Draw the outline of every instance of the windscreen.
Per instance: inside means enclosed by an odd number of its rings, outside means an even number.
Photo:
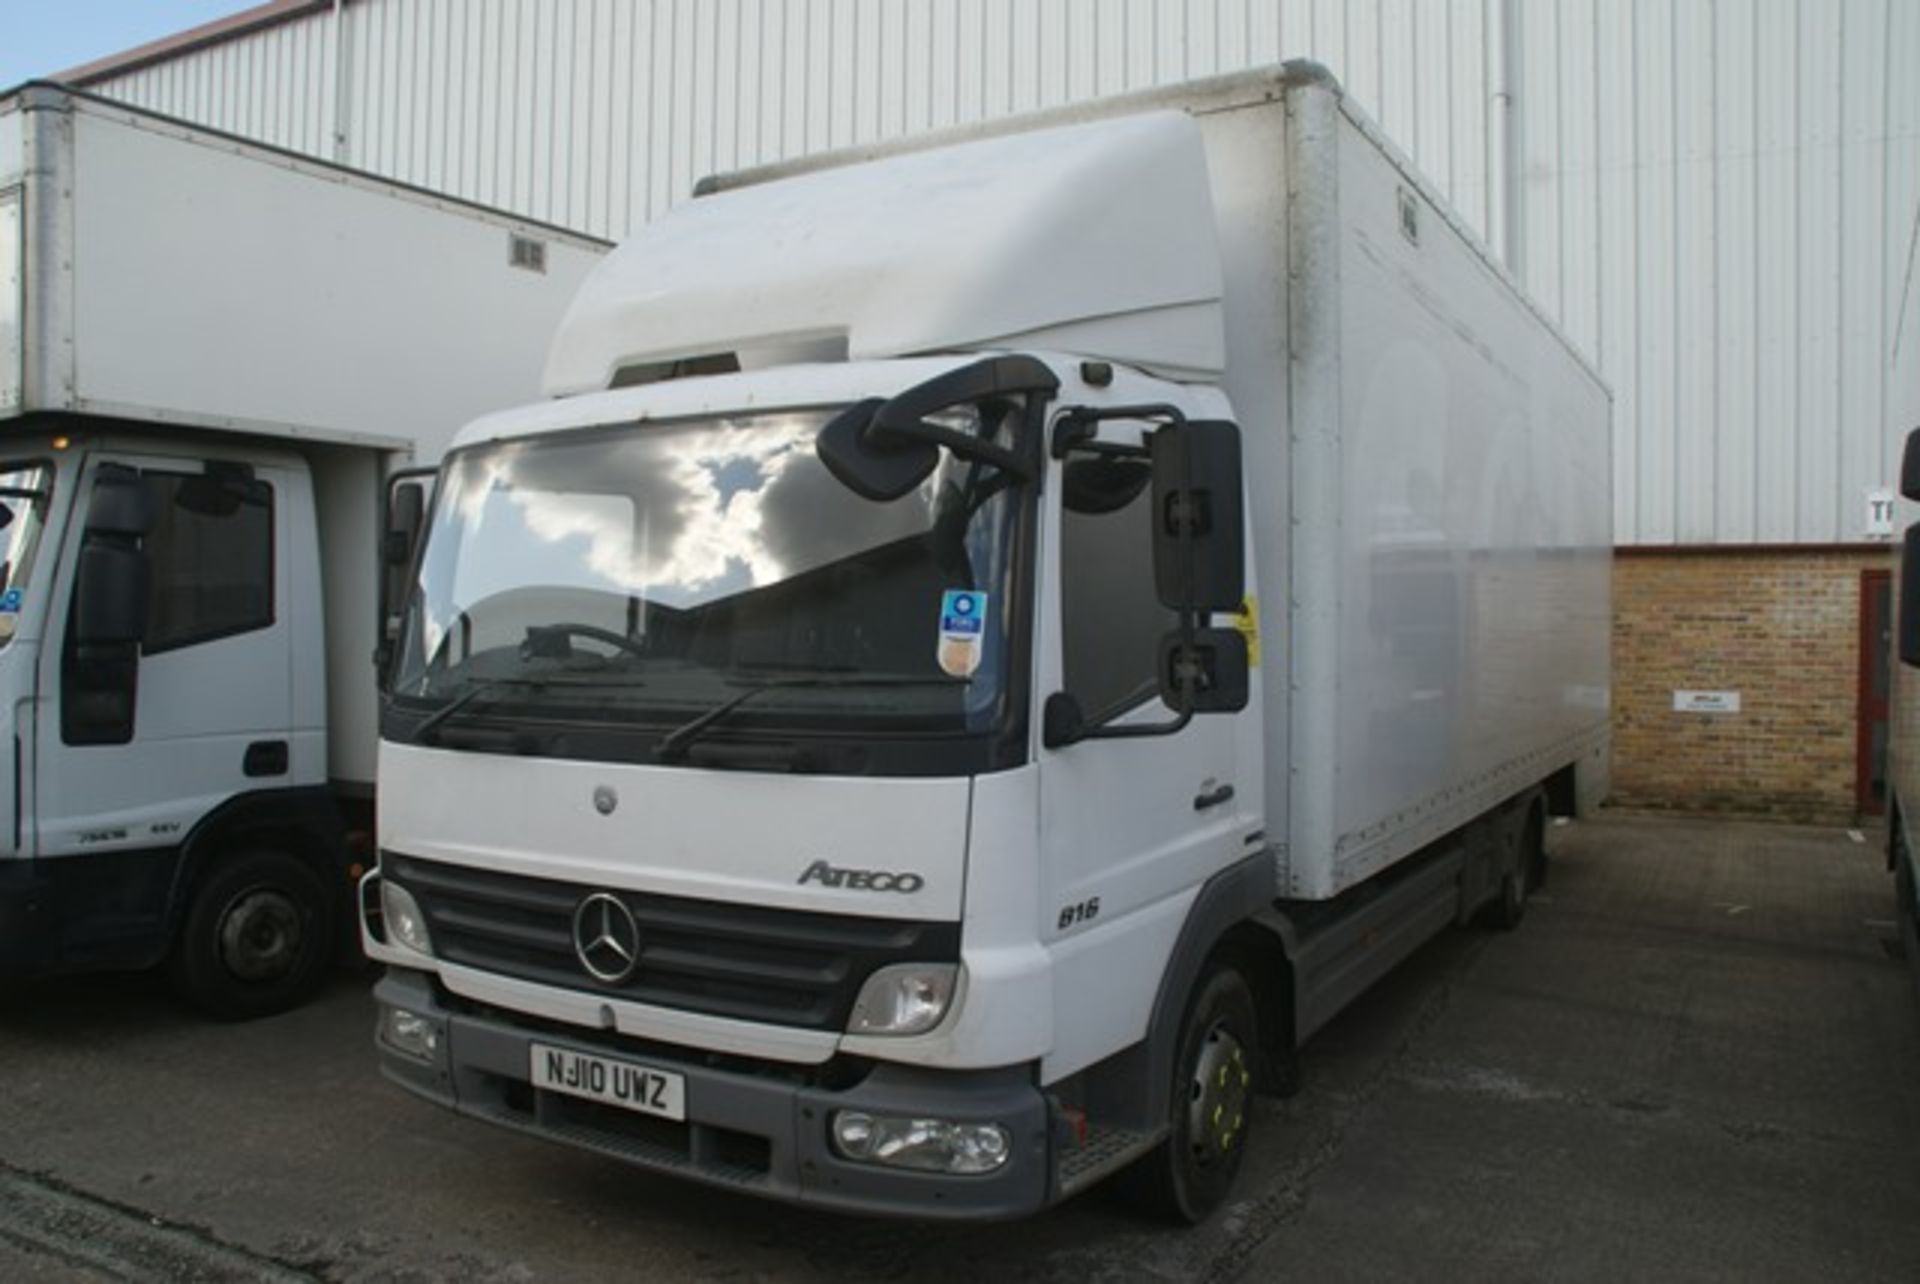
[[[994,725],[1005,698],[1015,493],[995,468],[946,455],[924,484],[900,499],[879,504],[855,495],[829,473],[814,453],[825,411],[636,424],[493,444],[456,453],[445,470],[403,633],[395,698],[425,711],[460,700],[490,721],[544,720],[633,727],[658,737],[750,692],[728,730],[977,733]]]
[[[0,647],[12,641],[24,596],[35,567],[53,483],[53,470],[45,464],[0,463],[0,544]]]

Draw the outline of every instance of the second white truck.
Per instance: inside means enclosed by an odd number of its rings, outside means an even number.
[[[382,721],[380,867],[364,887],[366,949],[390,967],[377,989],[382,1067],[396,1082],[466,1115],[694,1179],[833,1209],[951,1218],[1019,1215],[1123,1169],[1153,1206],[1195,1220],[1223,1200],[1246,1148],[1258,1090],[1287,1085],[1297,1044],[1439,929],[1482,916],[1513,925],[1544,870],[1547,817],[1580,811],[1608,786],[1610,403],[1602,383],[1319,67],[1292,65],[719,180],[619,248],[585,284],[552,344],[547,403],[478,420],[446,456]]]
[[[406,572],[409,523],[403,469],[433,464],[457,426],[485,408],[536,395],[547,335],[605,244],[43,83],[0,97],[0,708],[0,980],[167,964],[183,992],[221,1017],[259,1016],[300,1002],[352,938],[352,876],[371,861],[377,699],[373,656],[382,636],[382,581]],[[383,534],[383,494],[392,482],[404,497]]]

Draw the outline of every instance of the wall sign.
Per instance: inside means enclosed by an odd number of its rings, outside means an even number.
[[[1677,690],[1673,691],[1673,709],[1678,712],[1714,714],[1738,713],[1741,709],[1741,693],[1737,691]]]
[[[1874,489],[1866,491],[1866,511],[1865,534],[1870,537],[1891,537],[1895,532],[1894,498],[1891,490]]]

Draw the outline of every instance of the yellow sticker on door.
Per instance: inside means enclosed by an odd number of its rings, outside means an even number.
[[[1244,597],[1241,607],[1233,619],[1233,627],[1245,638],[1249,667],[1257,667],[1260,663],[1259,627],[1256,596],[1249,594]]]

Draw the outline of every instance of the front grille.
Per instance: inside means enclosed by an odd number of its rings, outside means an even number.
[[[497,873],[387,853],[382,854],[382,874],[413,893],[425,915],[437,955],[446,961],[526,980],[716,1016],[812,1029],[843,1030],[860,987],[876,968],[899,962],[957,962],[960,925],[787,910],[633,892]],[[619,984],[603,984],[584,969],[575,953],[572,932],[574,912],[582,899],[599,891],[616,895],[634,916],[642,942],[635,972]]]

